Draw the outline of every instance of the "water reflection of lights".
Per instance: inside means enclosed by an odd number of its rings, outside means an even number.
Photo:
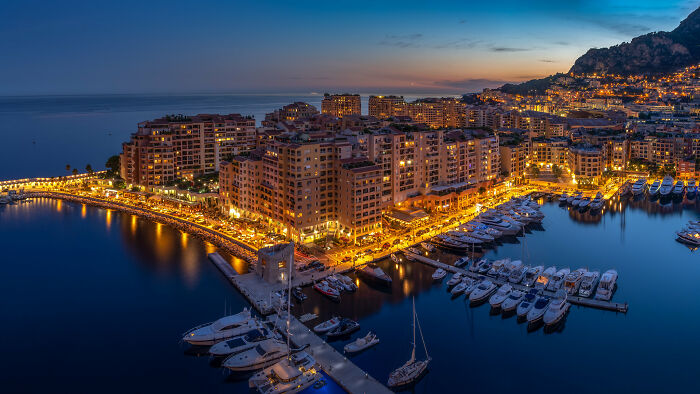
[[[107,209],[106,214],[106,227],[108,230],[111,226],[111,215],[112,211],[109,209]]]
[[[186,232],[182,232],[181,235],[181,243],[183,248],[187,246],[187,234]]]
[[[63,200],[59,199],[58,198],[56,207],[58,212],[61,212],[62,210],[62,201]]]
[[[86,218],[86,205],[84,204],[82,204],[81,213],[81,218]]]
[[[160,223],[156,223],[156,234],[157,240],[160,240],[161,235],[162,231],[161,226],[163,225]]]
[[[137,227],[137,218],[135,215],[131,215],[131,227],[130,227],[132,236],[133,235],[135,235]]]
[[[404,278],[404,266],[402,265],[398,267],[399,274],[399,278],[402,279]]]

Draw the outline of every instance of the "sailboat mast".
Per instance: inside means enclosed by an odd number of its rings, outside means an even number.
[[[291,367],[290,343],[290,312],[291,296],[292,270],[293,262],[290,264],[288,260],[287,262],[289,266],[287,281],[288,281],[287,302],[287,357],[288,363]]]

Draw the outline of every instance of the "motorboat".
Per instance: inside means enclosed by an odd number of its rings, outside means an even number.
[[[489,303],[492,307],[496,308],[501,306],[501,305],[505,300],[511,293],[513,289],[510,284],[506,283],[499,288],[489,299]]]
[[[508,296],[501,304],[501,309],[505,312],[509,312],[515,310],[520,303],[524,298],[526,294],[524,291],[518,290],[513,290]]]
[[[250,310],[244,307],[243,311],[233,315],[223,317],[213,322],[204,324],[191,329],[184,334],[182,340],[192,345],[201,346],[212,345],[222,340],[245,334],[250,331],[258,328],[260,324],[256,319],[252,317]]]
[[[568,198],[569,197],[567,193],[563,193],[560,197],[559,199],[559,203],[562,204],[566,203],[566,202]]]
[[[267,339],[262,341],[252,348],[229,356],[222,362],[221,366],[237,372],[242,372],[253,371],[268,367],[276,363],[287,355],[288,349],[287,344],[277,339]]]
[[[438,268],[432,275],[432,279],[438,281],[436,280],[441,280],[447,275],[447,271],[441,268]]]
[[[535,302],[531,310],[527,314],[527,320],[530,324],[534,323],[538,321],[542,318],[548,307],[551,299],[547,296],[540,296]]]
[[[423,376],[431,359],[427,351],[427,347],[423,337],[422,330],[418,321],[417,314],[415,310],[415,298],[413,304],[413,347],[410,359],[400,367],[391,372],[388,379],[387,386],[391,388],[394,388],[407,386],[416,382]],[[415,333],[416,323],[417,323],[425,352],[426,360],[416,360],[416,346],[417,342]]]
[[[428,242],[421,242],[420,244],[423,248],[429,252],[433,252],[435,250],[435,246],[431,244]]]
[[[314,333],[322,334],[327,332],[339,326],[342,319],[338,317],[332,317],[332,318],[315,326],[313,329]]]
[[[545,312],[542,318],[545,326],[552,326],[560,322],[566,314],[570,308],[570,304],[567,300],[567,293],[563,289],[559,289],[556,293]]]
[[[492,262],[490,267],[487,272],[487,275],[492,276],[497,276],[507,262],[510,262],[510,259],[500,259]]]
[[[329,284],[325,279],[321,281],[316,283],[312,286],[315,290],[328,297],[335,300],[339,299],[340,295],[340,291]]]
[[[574,207],[578,207],[583,198],[581,193],[578,193],[574,198],[571,203],[572,206]]]
[[[515,267],[511,272],[510,277],[509,275],[508,281],[515,284],[521,283],[524,279],[527,272],[530,267],[529,267],[521,265],[519,267]]]
[[[557,272],[557,268],[553,266],[546,269],[538,276],[534,286],[536,289],[543,290],[547,288],[547,286],[552,278]]]
[[[595,197],[591,202],[589,206],[591,211],[596,211],[600,210],[604,206],[605,200],[602,194],[603,193],[598,192]]]
[[[568,205],[571,205],[576,197],[579,196],[579,199],[581,194],[582,193],[578,192],[570,195],[569,196],[566,201]]]
[[[656,196],[660,191],[661,183],[658,179],[656,180],[655,180],[649,188],[649,194],[652,196]]]
[[[344,348],[344,352],[352,354],[360,352],[379,343],[379,339],[374,333],[370,331],[365,337],[359,338],[352,342],[345,345]]]
[[[677,236],[677,241],[693,246],[700,246],[700,229],[696,228],[691,228],[676,232]]]
[[[458,272],[454,274],[453,275],[447,282],[447,286],[450,287],[450,286],[454,286],[461,282],[462,278],[462,273]]]
[[[673,188],[673,178],[670,176],[665,176],[662,181],[661,183],[661,187],[659,188],[659,192],[661,196],[666,196],[670,194]]]
[[[209,349],[209,354],[215,357],[223,357],[249,349],[256,345],[260,342],[267,339],[274,338],[279,339],[279,337],[275,336],[265,327],[261,327],[255,330],[252,330],[243,335],[237,336],[230,339],[219,342],[213,345]]]
[[[533,307],[537,299],[538,290],[532,288],[523,298],[518,305],[516,311],[518,318],[524,318],[529,312]]]
[[[600,300],[609,301],[612,297],[613,292],[614,292],[618,275],[617,271],[612,269],[605,272],[601,277],[595,294],[595,298]]]
[[[450,293],[454,296],[456,296],[462,294],[466,288],[468,284],[464,279],[455,286],[451,289]],[[463,278],[466,279],[468,278],[466,277]]]
[[[529,287],[533,286],[542,272],[543,272],[544,267],[540,265],[541,266],[529,267],[525,271],[524,277],[522,281],[522,284]]]
[[[579,210],[584,211],[589,207],[591,201],[590,197],[586,197],[582,198],[578,206]]]
[[[555,291],[562,287],[564,283],[565,278],[570,272],[570,268],[563,268],[555,273],[550,279],[547,284],[546,289],[550,291]]]
[[[471,231],[476,230],[489,235],[495,239],[500,238],[503,234],[502,232],[494,228],[481,223],[475,221],[471,221],[462,225],[460,228],[464,231]]]
[[[459,231],[469,237],[480,240],[485,243],[489,243],[494,241],[495,237],[487,233],[480,230],[468,230],[464,231]]]
[[[482,216],[478,218],[478,221],[501,232],[504,235],[515,235],[520,232],[520,228],[505,220],[499,217],[495,216]]]
[[[329,338],[335,338],[343,336],[348,335],[360,329],[360,324],[354,320],[343,318],[338,326],[326,332],[326,336]]]
[[[302,287],[295,287],[292,291],[292,295],[297,301],[301,302],[307,299],[308,298],[303,292],[301,288]]]
[[[463,292],[467,297],[469,296],[478,285],[480,282],[480,280],[483,280],[483,277],[479,280],[466,277],[468,278],[463,279],[463,283],[465,283],[465,288]]]
[[[673,195],[677,196],[681,196],[683,193],[685,186],[683,181],[682,180],[678,180],[672,190]]]
[[[694,198],[697,192],[696,181],[692,178],[688,183],[686,189],[686,196],[689,198]]]
[[[481,259],[477,261],[474,261],[469,267],[469,271],[474,272],[479,272],[480,268],[489,261],[485,260],[487,259]]]
[[[407,250],[412,253],[417,255],[421,255],[423,253],[420,250],[414,247],[408,247]]]
[[[645,178],[639,178],[633,185],[631,190],[632,190],[633,195],[639,195],[644,193],[646,189],[647,182]]]
[[[583,278],[584,273],[588,270],[584,268],[580,268],[567,274],[565,277],[563,288],[565,289],[568,294],[575,295],[578,291],[581,282]]]
[[[471,259],[467,256],[463,256],[456,260],[454,264],[455,267],[461,267],[465,266],[471,262]]]
[[[339,280],[335,275],[330,275],[325,278],[325,279],[328,284],[340,292],[345,291],[345,287],[344,283]]]
[[[515,260],[513,261],[507,261],[504,265],[502,269],[498,273],[498,278],[500,281],[507,282],[514,271],[519,270],[523,267],[523,262],[520,260]]]
[[[367,280],[375,281],[382,284],[389,285],[392,283],[392,278],[387,274],[379,267],[375,265],[368,264],[361,269],[357,270],[357,274],[363,277]]]
[[[305,351],[301,351],[292,355],[286,359],[282,360],[271,366],[262,370],[249,378],[249,387],[262,394],[291,394],[301,392],[312,386],[322,377],[319,366],[313,357]]]
[[[600,271],[589,271],[584,274],[578,291],[578,295],[582,297],[589,297],[594,294],[595,287],[597,284],[600,275]]]
[[[470,302],[474,304],[481,302],[487,299],[490,295],[496,291],[497,285],[488,280],[483,280],[472,292],[469,297]]]
[[[493,263],[493,262],[487,260],[480,264],[478,269],[478,273],[483,275],[488,273],[492,267]]]
[[[335,276],[343,285],[346,291],[352,292],[356,291],[358,287],[357,286],[353,281],[352,279],[345,275],[339,274],[335,274]]]

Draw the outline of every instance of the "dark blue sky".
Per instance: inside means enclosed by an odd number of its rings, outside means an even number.
[[[407,93],[435,92],[458,93],[498,85],[505,81],[520,81],[568,70],[575,59],[589,48],[613,45],[651,31],[672,29],[700,4],[700,0],[630,1],[523,0],[487,1],[352,1],[190,1],[3,1],[0,17],[0,95],[122,93],[247,92],[301,93],[342,90],[362,92]]]

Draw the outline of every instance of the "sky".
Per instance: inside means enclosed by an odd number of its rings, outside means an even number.
[[[0,95],[171,93],[313,93],[325,92],[422,93],[458,94],[568,71],[575,59],[593,47],[608,47],[652,31],[671,30],[700,4],[700,0],[612,1],[545,0],[379,1],[246,1],[232,0],[210,1],[146,1],[0,0]]]

